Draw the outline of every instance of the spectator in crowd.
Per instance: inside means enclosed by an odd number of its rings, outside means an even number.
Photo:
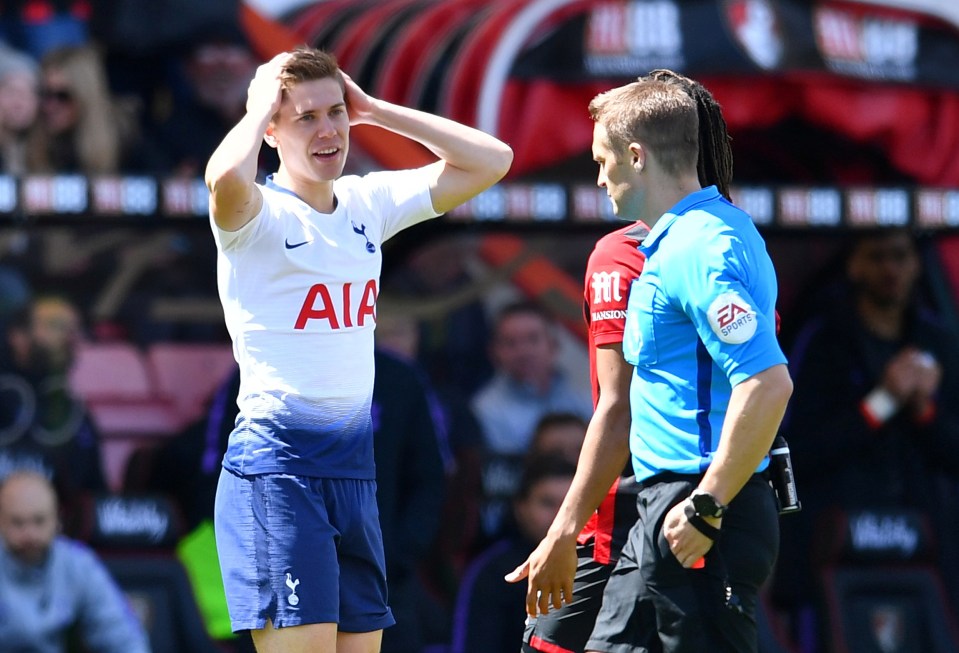
[[[522,640],[525,617],[525,586],[504,582],[504,576],[524,560],[545,535],[569,487],[575,472],[575,464],[561,457],[531,455],[526,464],[518,490],[512,502],[513,512],[516,527],[511,535],[493,544],[476,558],[466,570],[457,601],[453,627],[452,653],[478,653],[515,651]]]
[[[61,497],[75,499],[80,492],[105,490],[100,457],[98,434],[82,402],[71,393],[67,377],[74,361],[76,346],[81,336],[81,317],[76,307],[66,298],[55,295],[38,295],[31,303],[12,318],[7,331],[9,363],[0,376],[0,477],[13,470],[23,468],[42,471],[53,478]]]
[[[784,608],[808,615],[815,598],[814,564],[810,552],[820,521],[828,509],[902,509],[922,512],[934,527],[940,547],[943,577],[955,592],[957,546],[955,501],[959,464],[959,415],[955,399],[959,394],[959,348],[956,337],[920,302],[917,288],[922,266],[916,242],[907,230],[890,228],[856,235],[848,248],[845,270],[846,292],[833,307],[810,320],[798,334],[790,360],[796,390],[784,424],[803,504],[803,511],[782,521],[781,559],[775,577],[773,598]]]
[[[471,406],[482,428],[484,443],[483,493],[489,499],[510,495],[515,487],[518,467],[529,448],[537,423],[545,414],[556,411],[569,412],[588,419],[592,412],[591,401],[587,393],[577,391],[561,374],[557,366],[558,342],[553,321],[545,311],[534,303],[518,302],[505,306],[496,316],[490,354],[496,371],[494,376],[473,398]],[[484,536],[493,537],[497,534],[506,511],[504,502],[491,500],[484,505],[481,525]]]
[[[486,456],[482,469],[482,495],[481,512],[484,526],[489,526],[480,542],[488,542],[502,537],[507,529],[513,525],[509,518],[510,508],[521,482],[521,476],[529,458],[535,457],[552,456],[568,460],[574,465],[578,462],[579,451],[585,438],[586,422],[578,415],[566,412],[551,412],[543,415],[534,429],[529,449],[523,455],[501,456]]]
[[[389,290],[399,292],[415,301],[418,333],[418,359],[437,386],[469,399],[489,380],[493,372],[488,353],[490,326],[482,299],[490,278],[474,278],[470,263],[478,258],[476,241],[468,238],[453,237],[436,239],[418,244],[400,267],[389,272]]]
[[[197,33],[183,53],[177,60],[175,80],[171,87],[171,106],[168,113],[158,120],[156,143],[163,151],[164,164],[177,175],[194,177],[202,175],[204,166],[227,132],[236,124],[246,111],[247,90],[257,68],[261,62],[253,52],[239,26],[231,21],[204,29]],[[278,163],[274,150],[262,147],[260,170],[275,170]]]
[[[28,173],[77,173],[91,176],[113,174],[121,170],[137,170],[151,167],[149,148],[136,148],[138,137],[134,108],[118,105],[111,96],[105,71],[99,53],[90,45],[50,50],[41,62],[40,115],[29,137],[27,159]]]
[[[577,414],[559,412],[546,414],[538,423],[532,439],[530,450],[537,455],[554,455],[570,461],[575,464],[578,462],[580,453],[585,437],[587,422]]]
[[[420,576],[438,528],[444,497],[445,473],[437,426],[434,422],[429,386],[421,372],[410,363],[380,348],[374,352],[375,376],[373,390],[372,411],[378,506],[387,566],[387,580],[390,591],[390,604],[397,624],[384,630],[381,650],[385,653],[419,653],[424,643],[424,629],[442,616],[429,612],[430,601]]]
[[[518,302],[504,306],[495,319],[493,340],[490,351],[495,370],[494,378],[476,393],[471,403],[482,427],[487,451],[498,454],[524,454],[527,450],[537,423],[544,414],[555,411],[568,411],[588,419],[592,411],[589,395],[571,386],[561,374],[557,366],[558,342],[552,318],[535,303]]]
[[[428,557],[431,563],[419,569],[433,597],[447,613],[452,611],[459,580],[466,563],[475,553],[479,532],[479,517],[481,493],[482,438],[479,425],[459,390],[448,383],[434,383],[431,377],[428,398],[443,457],[446,474],[443,503],[435,539],[430,543]],[[422,306],[422,302],[410,299],[409,303],[385,294],[378,300],[377,311],[376,348],[382,352],[387,352],[406,361],[417,361],[420,353],[420,333],[412,305]],[[449,619],[432,623],[433,628],[424,634],[431,641],[449,641],[448,625]],[[374,395],[380,382],[374,381]]]
[[[142,626],[127,604],[125,597],[93,552],[81,544],[58,535],[57,501],[53,487],[43,475],[35,472],[19,471],[6,477],[0,486],[0,633],[3,650],[43,653],[62,653],[66,651],[68,634],[76,630],[86,650],[92,653],[148,653],[149,645]]]
[[[0,170],[5,174],[21,176],[26,170],[27,137],[38,115],[39,99],[38,89],[39,79],[38,66],[35,60],[27,54],[8,48],[0,48]]]

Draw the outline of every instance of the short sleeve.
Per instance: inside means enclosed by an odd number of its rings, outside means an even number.
[[[265,192],[258,186],[263,199],[260,211],[246,224],[236,231],[228,231],[221,229],[216,223],[210,210],[209,219],[217,249],[224,252],[231,251],[236,251],[244,248],[256,240],[272,226],[276,221],[271,219],[274,213],[274,209],[269,200],[269,194]]]
[[[623,342],[629,291],[631,283],[641,272],[643,257],[638,251],[638,246],[634,243],[620,241],[612,247],[603,243],[597,246],[590,256],[587,265],[584,287],[584,299],[586,306],[590,334],[596,346]]]
[[[382,241],[386,241],[400,231],[415,224],[439,216],[433,207],[429,185],[429,178],[424,168],[410,170],[377,172],[366,175],[363,180],[371,185],[375,208],[383,217]]]
[[[684,273],[676,276],[679,286],[669,289],[669,295],[677,299],[680,308],[690,319],[711,357],[724,372],[732,386],[775,365],[787,362],[776,337],[774,308],[776,293],[775,277],[770,263],[768,267],[752,253],[747,251],[740,240],[723,234],[696,243],[695,251],[678,252]],[[754,269],[745,269],[750,263]]]

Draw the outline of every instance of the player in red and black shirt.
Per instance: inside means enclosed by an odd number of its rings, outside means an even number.
[[[635,222],[604,236],[596,244],[587,264],[584,299],[589,338],[590,370],[595,411],[588,430],[579,467],[588,469],[592,464],[616,465],[625,471],[604,497],[594,496],[597,507],[577,536],[576,526],[584,520],[584,506],[564,502],[548,536],[526,562],[506,578],[515,583],[530,575],[527,609],[530,615],[524,637],[523,652],[582,653],[592,630],[609,576],[630,530],[637,519],[636,494],[639,489],[628,465],[629,391],[632,368],[623,358],[622,343],[629,287],[642,271],[644,257],[638,248],[649,229],[641,222]],[[732,157],[727,130],[718,104],[701,84],[666,69],[650,72],[650,77],[680,84],[697,103],[700,125],[699,179],[703,185],[715,185],[728,200],[732,170]],[[553,586],[552,592],[535,592],[534,586]],[[605,163],[594,156],[601,167]]]

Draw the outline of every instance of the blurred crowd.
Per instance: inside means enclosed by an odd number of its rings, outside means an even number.
[[[123,18],[135,3],[33,0],[5,4],[0,11],[0,172],[15,175],[29,174],[76,173],[93,176],[123,173],[199,176],[215,146],[244,112],[247,85],[260,61],[252,51],[236,16],[236,3],[211,3],[231,5],[234,11],[211,15],[209,7],[177,12],[176,3],[155,3],[153,17],[178,26],[180,31],[154,43],[121,33]],[[108,9],[114,12],[112,20],[105,19]]]

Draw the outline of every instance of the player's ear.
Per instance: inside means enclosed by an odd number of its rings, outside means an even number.
[[[264,136],[264,140],[266,144],[273,148],[277,148],[277,143],[272,122],[267,128]]]
[[[637,172],[641,172],[645,165],[646,154],[645,149],[640,143],[633,142],[628,145],[629,155],[629,159],[631,164]]]

